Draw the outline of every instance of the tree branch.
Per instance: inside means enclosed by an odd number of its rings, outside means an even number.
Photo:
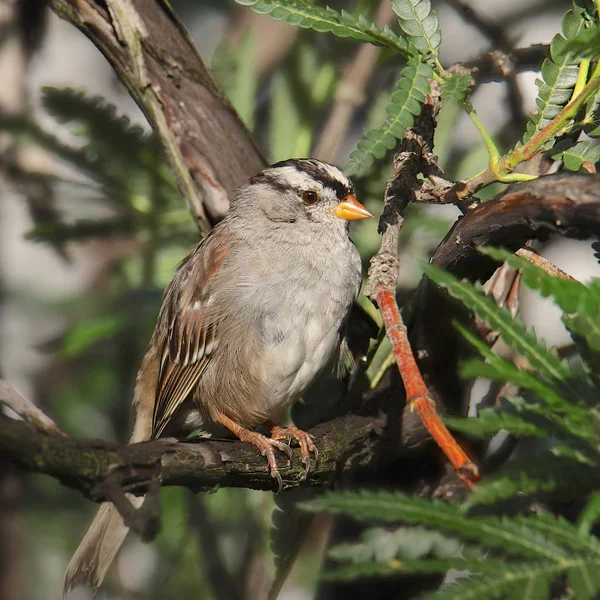
[[[476,466],[457,443],[437,414],[434,399],[430,393],[418,368],[396,300],[396,291],[398,272],[398,235],[404,221],[403,213],[409,203],[419,198],[421,185],[417,178],[419,173],[440,175],[440,171],[432,151],[436,119],[441,107],[441,87],[432,79],[430,92],[412,128],[406,131],[405,137],[400,143],[394,159],[394,174],[387,184],[384,201],[384,211],[378,228],[382,236],[380,250],[371,260],[365,295],[377,304],[382,315],[387,335],[390,340],[406,393],[407,407],[410,412],[415,412],[455,468],[459,477],[470,487],[480,478]]]
[[[557,234],[567,238],[582,239],[594,238],[600,236],[600,175],[592,175],[564,172],[525,183],[511,185],[503,193],[473,209],[457,221],[431,257],[431,263],[469,281],[487,281],[500,264],[477,251],[478,247],[485,245],[499,246],[515,252],[531,239],[546,240],[550,235]],[[468,325],[471,319],[466,311],[425,277],[421,282],[413,299],[413,314],[409,324],[412,345],[427,383],[448,405],[449,410],[457,411],[462,398],[462,384],[458,378],[458,362],[462,355],[463,340],[454,326],[454,321],[458,320]]]
[[[50,5],[57,14],[77,27],[100,49],[148,119],[163,146],[180,188],[194,217],[202,229],[206,230],[225,214],[234,190],[263,168],[266,163],[251,136],[228,101],[223,96],[198,53],[190,37],[165,0],[69,0],[51,0]]]
[[[180,485],[195,491],[209,490],[215,487],[241,487],[264,490],[276,490],[278,484],[270,476],[265,459],[250,445],[233,440],[181,442],[171,439],[163,439],[137,444],[118,444],[96,440],[83,440],[51,434],[35,428],[30,424],[0,415],[0,458],[22,470],[48,474],[67,486],[78,490],[85,496],[97,502],[108,499],[114,500],[114,487],[117,482],[122,491],[138,494],[146,493],[151,484],[158,481],[163,485]],[[298,448],[293,449],[291,466],[287,466],[283,456],[280,457],[280,469],[285,489],[305,485],[321,486],[331,484],[340,472],[364,466],[375,457],[379,438],[385,425],[385,418],[348,415],[317,426],[311,431],[319,448],[319,462],[311,471],[307,480],[303,480],[304,469]]]
[[[56,435],[65,435],[49,416],[47,415],[37,406],[30,400],[22,395],[6,381],[0,379],[0,403],[8,407],[22,418],[40,429]]]

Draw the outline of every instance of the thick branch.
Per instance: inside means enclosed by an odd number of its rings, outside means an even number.
[[[48,474],[67,486],[78,490],[87,497],[97,502],[106,499],[106,481],[116,482],[126,491],[140,494],[146,492],[149,484],[158,481],[163,485],[179,485],[198,491],[219,487],[241,487],[265,490],[276,490],[277,482],[271,478],[265,460],[252,446],[234,440],[186,442],[165,439],[130,445],[122,445],[96,440],[81,440],[49,434],[23,422],[0,415],[0,459],[7,461],[21,470]],[[374,455],[386,419],[349,415],[317,426],[311,432],[319,449],[319,460],[306,481],[302,480],[304,469],[298,448],[293,450],[292,464],[288,468],[284,455],[280,456],[280,470],[285,488],[297,487],[302,484],[318,486],[331,484],[340,472],[368,464]]]
[[[450,271],[459,277],[466,277],[472,280],[487,280],[498,264],[476,251],[478,247],[486,244],[504,247],[513,251],[519,250],[530,239],[546,239],[553,233],[576,239],[586,239],[600,235],[600,175],[575,174],[564,172],[525,183],[511,186],[502,194],[470,211],[468,215],[458,220],[436,250],[432,258],[433,264]]]
[[[516,251],[532,239],[545,240],[553,234],[576,239],[594,238],[600,235],[600,175],[576,174],[565,172],[521,184],[512,185],[502,194],[480,205],[458,220],[434,253],[431,262],[461,278],[484,281],[490,278],[499,264],[482,254],[476,248],[488,244]],[[462,340],[453,323],[456,319],[469,322],[467,312],[425,277],[414,297],[414,312],[411,328],[411,341],[426,381],[448,405],[448,409],[455,410],[462,397],[457,365],[461,356]]]
[[[224,215],[234,190],[265,166],[265,162],[249,133],[230,104],[222,95],[184,28],[166,2],[162,0],[50,0],[55,12],[81,30],[102,52],[147,117],[165,149],[166,155],[193,215],[204,229],[210,228],[210,224]]]

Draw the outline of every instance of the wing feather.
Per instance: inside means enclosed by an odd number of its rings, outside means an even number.
[[[167,333],[163,346],[160,369],[157,386],[153,419],[153,437],[159,436],[175,412],[190,394],[198,383],[209,363],[217,347],[215,316],[217,312],[214,308],[208,309],[211,298],[211,284],[228,256],[229,246],[224,241],[225,223],[221,223],[204,238],[179,266],[173,280],[166,291],[159,321],[164,320],[163,328]]]

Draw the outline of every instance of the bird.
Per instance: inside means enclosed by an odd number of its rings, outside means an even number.
[[[297,440],[306,472],[319,454],[311,435],[295,427],[279,427],[275,422],[318,378],[335,370],[339,361],[346,323],[362,282],[361,258],[349,235],[349,222],[374,216],[356,199],[352,182],[340,169],[323,161],[308,158],[287,160],[273,164],[254,176],[237,190],[226,215],[182,260],[165,292],[153,335],[137,375],[133,401],[133,424],[130,444],[162,437],[174,422],[189,426],[219,424],[243,441],[253,444],[265,456],[271,476],[282,486],[275,450],[289,453],[289,441]],[[64,595],[84,584],[97,591],[129,530],[113,503],[104,502],[67,567],[64,582]],[[139,507],[144,498],[127,495],[134,506]],[[256,430],[258,426],[270,430],[270,437]]]

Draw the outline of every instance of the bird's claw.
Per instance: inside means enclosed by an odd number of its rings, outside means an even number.
[[[313,437],[308,433],[294,426],[285,428],[276,425],[271,428],[271,439],[276,440],[285,439],[289,441],[293,439],[297,441],[300,447],[302,462],[305,467],[304,479],[308,476],[311,466],[311,453],[314,454],[314,463],[316,467],[318,459],[318,451],[313,441]]]

